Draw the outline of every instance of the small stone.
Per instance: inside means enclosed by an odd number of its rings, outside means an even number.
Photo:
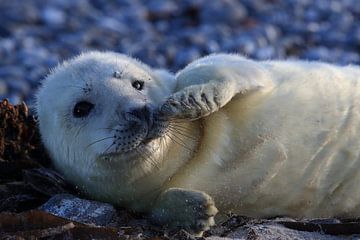
[[[121,33],[126,33],[127,31],[127,27],[116,19],[114,18],[106,17],[102,17],[99,21],[99,26],[110,30],[113,31]]]
[[[175,2],[169,1],[155,0],[151,0],[147,2],[147,8],[151,17],[160,18],[168,17],[177,13],[178,12],[178,8]]]
[[[42,13],[42,18],[46,24],[53,25],[60,25],[64,23],[65,21],[66,16],[65,15],[61,10],[53,7],[46,7]]]
[[[94,224],[100,226],[106,226],[116,221],[116,210],[112,205],[105,203],[94,201],[77,198],[78,197],[68,194],[58,194],[54,196],[43,205],[39,208],[42,210],[57,216],[65,218],[78,222],[88,224]]]
[[[2,38],[4,39],[0,39],[0,54],[2,53],[7,54],[7,55],[12,53],[15,49],[15,41],[11,40],[13,39],[6,38]]]
[[[266,25],[264,28],[264,34],[269,42],[275,43],[279,36],[279,31],[275,26],[271,25]]]
[[[14,93],[9,96],[5,96],[5,98],[8,98],[10,103],[13,105],[17,105],[21,103],[22,102],[22,98],[18,95]]]
[[[229,0],[225,1],[206,1],[206,7],[203,8],[201,12],[201,18],[203,22],[211,23],[216,24],[229,24],[235,26],[241,21],[246,18],[248,14],[246,9],[239,1],[235,0]]]
[[[220,47],[218,43],[217,42],[213,40],[209,40],[206,45],[206,48],[208,52],[212,52],[211,53],[220,51]]]
[[[268,47],[261,48],[256,50],[255,55],[256,58],[259,59],[264,60],[271,59],[275,57],[275,50],[272,46],[268,46]]]

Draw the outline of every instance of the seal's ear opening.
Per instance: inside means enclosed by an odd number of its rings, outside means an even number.
[[[169,95],[175,91],[176,85],[176,80],[175,75],[164,69],[155,69],[154,72],[155,77],[158,82],[158,84],[162,89],[162,90],[168,94],[165,95]]]

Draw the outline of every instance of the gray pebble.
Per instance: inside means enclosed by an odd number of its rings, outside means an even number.
[[[229,0],[225,1],[206,1],[206,7],[203,7],[201,13],[201,21],[214,24],[228,24],[233,26],[239,24],[242,20],[246,18],[248,14],[246,9],[239,1],[235,0]]]
[[[69,194],[58,194],[54,196],[43,205],[39,208],[42,210],[57,216],[69,219],[77,222],[89,224],[94,224],[100,226],[106,226],[116,221],[116,211],[112,205],[105,203],[81,199]]]
[[[271,46],[267,46],[269,47],[260,48],[256,50],[255,55],[256,58],[262,60],[266,60],[271,59],[275,57],[275,49]]]
[[[3,96],[5,97],[3,98],[8,98],[10,103],[16,105],[16,104],[20,104],[22,101],[22,99],[20,95],[14,93],[12,94]]]
[[[66,20],[66,16],[64,13],[64,12],[57,8],[53,7],[46,7],[41,14],[42,14],[41,16],[44,22],[49,25],[51,26],[64,24],[65,20]]]

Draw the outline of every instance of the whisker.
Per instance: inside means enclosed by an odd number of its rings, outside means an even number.
[[[115,145],[115,142],[112,142],[109,147],[107,147],[105,151],[104,150],[103,154],[107,154],[106,153],[113,145]]]
[[[98,128],[95,130],[111,130],[115,131],[119,129],[111,128]],[[123,124],[117,124],[120,126],[126,126]]]
[[[166,142],[164,137],[161,137],[160,140],[160,144],[159,149],[160,147],[160,152],[163,152],[165,148],[166,149],[167,149]],[[162,159],[161,159],[163,163],[164,161],[164,155],[166,154],[160,154],[162,155]]]
[[[156,160],[152,157],[151,157],[153,153],[152,151],[146,148],[146,147],[145,145],[144,151],[145,151],[147,155],[146,155],[149,160],[150,160],[150,164],[154,167],[158,169],[159,169],[158,164],[157,166],[157,161],[154,161]]]
[[[135,148],[135,150],[145,162],[150,164],[152,166],[158,169],[158,167],[156,163],[156,161],[154,161],[154,159],[149,156],[151,156],[151,152],[148,151],[150,150],[145,149],[143,150],[147,151],[147,155],[146,155],[143,153],[138,150],[140,149]]]
[[[86,88],[85,87],[76,85],[67,85],[62,88],[66,88],[70,87],[82,89],[82,90]]]
[[[109,139],[114,138],[113,136],[109,137],[108,137],[101,139],[95,141],[86,146],[86,148],[87,148],[96,143]]]
[[[174,130],[173,130],[174,132],[172,134],[173,137],[176,137],[176,139],[185,145],[186,145],[184,141],[187,139],[183,139],[185,138],[187,138],[191,141],[196,141],[195,139],[185,135],[182,133],[177,132]],[[183,137],[184,137],[184,138],[180,138]]]
[[[141,159],[146,163],[148,162],[148,161],[142,152],[138,151],[140,150],[136,148],[133,150],[137,151],[135,152],[138,153]]]
[[[189,132],[183,131],[185,130],[180,130],[172,126],[169,126],[169,129],[179,134],[180,135],[195,141],[198,140],[194,137],[190,135],[192,134]]]
[[[186,119],[172,118],[167,118],[169,119],[164,119],[166,120],[173,123],[188,123],[192,121],[193,120]]]
[[[181,124],[185,123],[189,124],[187,123],[193,122],[202,118],[189,119],[185,118],[184,119],[176,118],[165,118],[161,120],[173,123],[177,123]]]
[[[170,124],[168,127],[168,128],[177,132],[189,138],[191,138],[195,140],[196,139],[192,136],[193,134],[193,130],[183,128],[179,127],[181,126],[175,125]]]
[[[117,129],[111,128],[98,128],[94,130],[114,130],[115,131]]]
[[[115,113],[118,118],[118,119],[122,119],[121,112],[118,110],[116,110]]]
[[[84,124],[79,128],[78,129],[76,133],[75,134],[76,139],[80,133],[87,124],[86,122],[85,124]]]
[[[174,134],[170,134],[170,132],[167,136],[174,142],[176,143],[190,152],[192,152],[192,150],[186,146],[187,145],[183,142],[182,141],[179,137]],[[173,138],[177,137],[176,138],[176,139]]]
[[[173,126],[177,126],[175,127],[180,128],[186,130],[190,132],[194,131],[193,130],[189,128],[179,124],[172,122],[171,121],[169,125]]]

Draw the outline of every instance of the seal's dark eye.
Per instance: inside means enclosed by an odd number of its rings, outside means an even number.
[[[140,91],[142,90],[144,86],[144,82],[142,81],[137,80],[136,82],[135,80],[132,84],[132,86],[136,89]]]
[[[94,106],[95,105],[91,103],[86,101],[82,101],[75,104],[73,111],[73,116],[76,118],[86,117],[90,112],[93,108]]]

